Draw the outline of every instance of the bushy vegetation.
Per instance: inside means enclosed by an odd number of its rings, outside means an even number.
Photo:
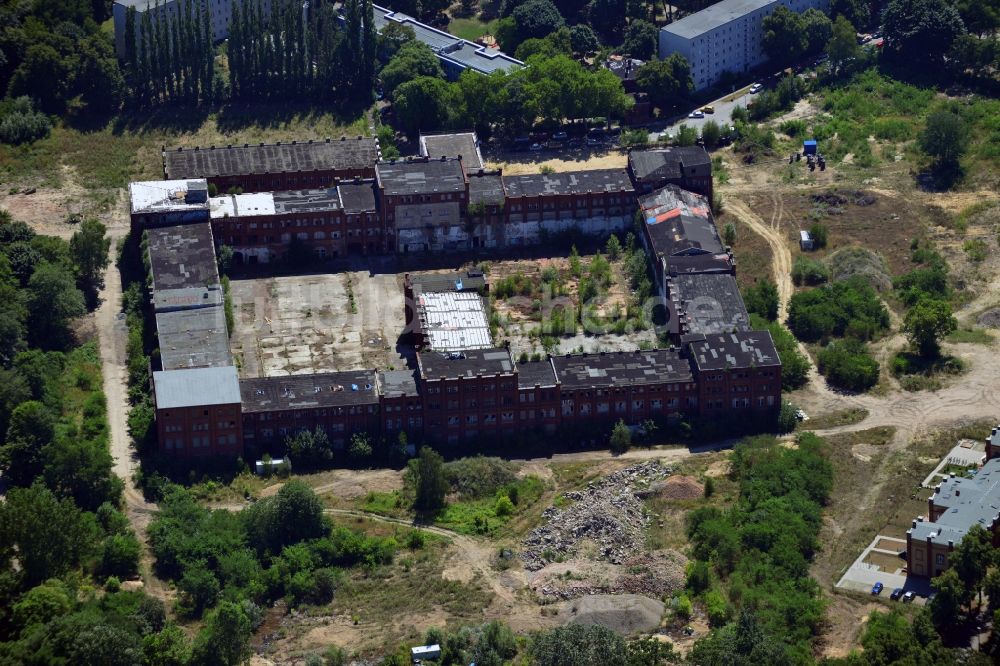
[[[862,278],[856,277],[793,295],[789,305],[788,327],[801,340],[813,342],[830,337],[850,336],[862,340],[872,340],[889,328],[889,314],[874,290]]]
[[[791,273],[793,283],[800,286],[807,285],[816,285],[824,283],[829,280],[829,270],[825,264],[821,261],[812,259],[802,255],[798,255],[794,260]]]
[[[778,321],[769,321],[752,312],[750,322],[753,330],[765,330],[769,331],[782,364],[782,390],[792,390],[803,387],[808,380],[809,366],[809,361],[798,348],[798,343],[790,331]]]
[[[718,580],[718,585],[702,582],[703,596],[716,592],[712,605],[725,608],[724,598],[735,606],[735,617],[696,643],[692,657],[695,663],[795,663],[811,660],[810,641],[822,627],[824,606],[819,586],[809,575],[809,561],[819,547],[818,536],[822,520],[822,509],[831,491],[833,472],[824,452],[824,441],[810,432],[798,435],[796,448],[785,448],[772,437],[754,437],[738,444],[731,455],[731,476],[740,486],[736,504],[725,512],[713,507],[698,508],[687,515],[687,534],[693,545],[692,558],[708,565],[712,579]]]
[[[817,361],[818,369],[832,386],[856,392],[864,391],[876,385],[879,378],[879,364],[871,355],[867,347],[862,341],[851,338],[831,342],[818,353]]]
[[[756,314],[768,321],[773,321],[777,320],[779,308],[779,298],[777,287],[773,281],[766,280],[744,290],[743,297],[747,311],[751,314]]]
[[[51,130],[52,124],[48,116],[41,112],[36,110],[34,104],[28,96],[23,96],[14,99],[10,99],[0,102],[0,142],[15,145],[30,143],[46,137]]]
[[[166,491],[158,513],[149,527],[149,537],[159,575],[176,582],[181,593],[176,609],[180,615],[198,617],[222,599],[240,603],[249,602],[259,607],[283,597],[293,604],[323,604],[329,602],[341,576],[341,569],[357,566],[374,568],[392,561],[397,545],[394,538],[370,537],[343,527],[333,528],[324,517],[322,504],[312,491],[302,483],[293,481],[284,485],[277,495],[260,500],[239,513],[222,510],[210,510],[200,506],[190,492],[174,485]]]

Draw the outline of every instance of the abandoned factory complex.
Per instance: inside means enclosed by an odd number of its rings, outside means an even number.
[[[735,262],[720,238],[711,213],[712,165],[703,148],[671,148],[631,153],[628,168],[512,176],[484,168],[474,133],[422,136],[420,158],[381,160],[376,139],[365,138],[164,150],[164,180],[130,184],[132,230],[146,236],[152,305],[160,353],[152,371],[159,451],[177,457],[257,455],[280,448],[286,436],[302,429],[324,428],[335,447],[344,447],[354,432],[394,438],[404,431],[410,440],[450,445],[507,438],[515,434],[552,433],[562,427],[688,417],[743,419],[772,416],[780,406],[781,364],[768,331],[753,331],[735,280]],[[296,245],[320,258],[512,248],[539,244],[566,231],[599,237],[629,229],[639,213],[642,240],[668,320],[669,348],[565,355],[521,362],[492,338],[485,300],[490,285],[481,271],[406,274],[401,330],[417,351],[411,367],[242,378],[230,352],[217,252],[219,245],[231,248],[236,261],[251,264],[281,260]]]

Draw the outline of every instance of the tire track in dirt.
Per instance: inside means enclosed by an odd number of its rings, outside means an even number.
[[[787,314],[787,305],[793,292],[793,287],[791,279],[791,267],[792,263],[791,254],[784,240],[772,224],[765,223],[742,199],[730,196],[726,201],[726,209],[765,240],[772,252],[772,273],[778,289],[779,299],[779,319],[784,320]]]

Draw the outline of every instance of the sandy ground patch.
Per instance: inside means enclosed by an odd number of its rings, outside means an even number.
[[[689,476],[678,475],[669,477],[662,483],[662,488],[659,493],[661,497],[668,499],[684,500],[685,499],[696,499],[702,497],[704,493],[704,489],[701,483]]]

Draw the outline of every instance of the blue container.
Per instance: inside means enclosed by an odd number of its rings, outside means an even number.
[[[817,140],[805,140],[803,143],[803,154],[808,155],[817,155]]]

